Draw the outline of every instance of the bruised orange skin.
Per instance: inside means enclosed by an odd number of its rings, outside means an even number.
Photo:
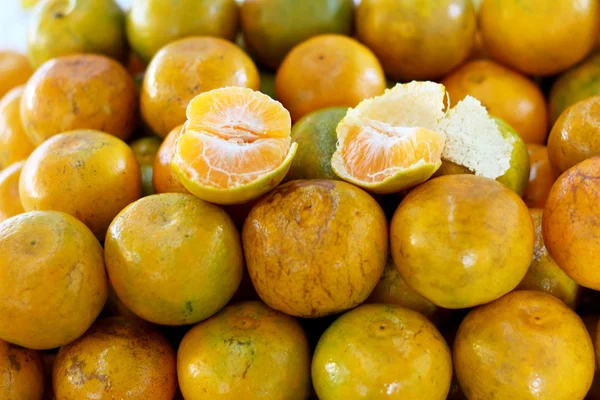
[[[528,207],[535,208],[544,208],[547,198],[552,186],[556,179],[556,175],[552,167],[548,158],[548,151],[546,146],[535,144],[528,144],[527,147],[530,159],[530,172],[529,181],[524,193],[523,198]]]
[[[19,193],[19,180],[25,161],[21,161],[16,163],[15,163],[0,172],[0,222],[6,219],[24,212]]]
[[[393,217],[390,228],[392,256],[400,274],[409,286],[438,306],[451,309],[466,308],[486,303],[502,296],[515,288],[525,275],[531,262],[534,248],[535,231],[527,208],[518,195],[499,182],[478,176],[465,174],[444,176],[431,180],[411,191],[400,204]]]
[[[136,126],[137,95],[134,82],[125,68],[117,62],[107,57],[93,54],[80,54],[53,59],[43,64],[34,74],[25,86],[21,101],[21,116],[24,128],[32,143],[38,145],[53,136],[68,131],[82,129],[92,129],[104,131],[124,140],[128,138]]]
[[[229,86],[245,87],[258,90],[260,85],[260,79],[258,71],[252,60],[239,48],[227,40],[213,37],[191,37],[173,42],[163,47],[152,60],[147,69],[144,79],[141,96],[141,113],[146,123],[157,135],[164,137],[173,129],[186,121],[186,106],[198,94],[214,89]]]
[[[324,108],[336,106],[355,107],[361,100],[382,94],[386,87],[386,81],[381,65],[373,53],[366,47],[355,40],[345,36],[329,34],[314,37],[294,47],[285,58],[276,75],[276,88],[277,98],[289,111],[294,121],[313,111]]]
[[[19,161],[26,159],[34,149],[33,145],[30,141],[25,132],[21,121],[20,112],[20,101],[23,88],[20,86],[13,89],[0,100],[0,169],[6,168],[13,163]]]
[[[263,400],[305,400],[310,392],[310,351],[307,339],[299,323],[291,317],[271,309],[256,300],[230,305],[214,316],[192,328],[185,336],[179,348],[177,361],[179,382],[182,393],[186,400],[226,399]]]
[[[134,154],[128,145],[115,137],[102,132],[89,130],[82,130],[65,133],[55,136],[36,149],[28,159],[23,168],[20,179],[20,195],[24,210],[50,210],[63,211],[76,217],[89,227],[99,240],[103,240],[107,229],[113,218],[126,206],[141,197],[141,182],[140,169]]]
[[[143,321],[116,317],[98,320],[82,337],[60,349],[53,366],[53,388],[57,399],[66,400],[90,399],[107,400],[117,399],[140,400],[172,400],[176,390],[176,356],[167,339]]]
[[[34,71],[26,56],[13,51],[0,51],[0,99],[13,88],[26,83]]]
[[[563,270],[568,275],[581,285],[596,290],[600,290],[600,243],[598,239],[600,235],[600,218],[598,214],[598,205],[600,201],[600,157],[595,157],[580,163],[568,170],[559,177],[551,189],[544,211],[543,222],[543,238],[550,255]]]
[[[243,271],[243,260],[239,235],[231,219],[222,209],[188,194],[168,193],[145,197],[125,208],[113,221],[106,236],[105,253],[107,271],[115,291],[125,306],[144,319],[154,323],[166,325],[183,325],[195,323],[207,318],[227,304],[239,286]]]
[[[525,143],[545,143],[548,132],[548,115],[546,101],[540,88],[532,81],[526,77],[491,60],[477,60],[465,64],[454,71],[442,81],[449,95],[452,106],[462,100],[468,95],[477,98],[487,109],[490,114],[503,120],[513,127]]]
[[[155,193],[169,193],[173,192],[182,193],[189,193],[189,191],[185,188],[171,168],[171,163],[174,156],[174,151],[177,139],[182,133],[183,125],[179,125],[168,134],[162,143],[155,157],[153,168],[153,185]]]
[[[107,280],[103,261],[102,248],[97,240],[85,225],[70,215],[53,211],[37,211],[18,215],[0,223],[0,339],[33,349],[49,349],[61,346],[74,340],[85,332],[101,311],[107,297]]]
[[[582,320],[559,300],[546,293],[535,291],[518,291],[509,294],[498,300],[471,311],[460,325],[453,348],[455,372],[466,397],[471,400],[496,399],[539,399],[568,400],[583,399],[591,385],[594,374],[595,362],[593,345]]]
[[[335,313],[351,308],[363,302],[375,287],[383,271],[387,257],[387,222],[379,204],[365,192],[345,182],[325,180],[298,180],[279,186],[254,206],[244,224],[242,236],[248,271],[259,296],[271,307],[294,316],[317,317]]]
[[[23,348],[6,342],[0,339],[0,398],[8,400],[42,400],[44,392],[44,365],[40,353],[36,351]]]
[[[312,378],[319,400],[358,399],[437,400],[445,400],[450,388],[452,373],[452,361],[450,351],[444,339],[432,323],[419,313],[396,305],[373,304],[361,306],[342,315],[325,331],[316,348],[312,364]]]

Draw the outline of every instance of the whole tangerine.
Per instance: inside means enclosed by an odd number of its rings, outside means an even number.
[[[26,349],[19,346],[13,345],[0,339],[0,398],[10,400],[43,400],[45,379],[43,361],[41,355],[38,351]]]

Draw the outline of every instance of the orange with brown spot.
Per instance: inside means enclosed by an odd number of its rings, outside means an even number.
[[[22,124],[20,114],[20,101],[23,90],[23,86],[19,86],[8,92],[0,101],[0,169],[6,168],[13,163],[27,158],[35,148],[27,136]]]
[[[13,88],[17,86],[25,84],[34,71],[29,61],[25,55],[12,51],[0,51],[0,98]]]
[[[155,193],[168,193],[172,192],[183,193],[190,193],[183,185],[172,169],[171,165],[174,155],[174,150],[177,139],[182,133],[183,125],[179,125],[169,133],[162,143],[155,157],[153,168],[153,185]]]
[[[41,355],[38,351],[26,349],[6,342],[0,339],[0,398],[7,400],[42,400],[44,393],[45,376],[44,373],[44,366]]]
[[[24,212],[19,192],[19,180],[25,161],[21,161],[16,163],[15,163],[0,172],[0,222],[6,219]]]
[[[535,208],[544,208],[547,198],[552,186],[556,179],[556,175],[550,163],[548,156],[548,150],[546,146],[537,144],[527,144],[527,148],[530,159],[530,172],[528,185],[526,186],[523,198],[528,207]]]

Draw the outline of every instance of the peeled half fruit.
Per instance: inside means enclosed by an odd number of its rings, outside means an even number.
[[[297,143],[291,143],[291,120],[289,112],[278,102],[266,95],[248,88],[226,87],[202,93],[191,100],[187,108],[187,121],[182,129],[184,130],[175,145],[172,167],[181,182],[191,193],[204,200],[219,204],[237,204],[252,200],[271,190],[283,180],[289,169],[297,148]]]

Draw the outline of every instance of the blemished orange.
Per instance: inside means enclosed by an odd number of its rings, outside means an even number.
[[[65,212],[74,216],[86,224],[99,240],[103,240],[107,229],[112,220],[121,210],[141,196],[141,175],[139,166],[131,148],[123,141],[106,133],[90,130],[81,130],[65,133],[52,137],[37,148],[27,160],[20,176],[20,196],[25,211],[38,210],[52,210]]]
[[[38,351],[26,349],[19,346],[13,345],[0,339],[0,398],[8,400],[42,400],[44,393],[45,376],[44,373],[44,366],[41,355]]]
[[[592,342],[584,324],[577,314],[555,297],[539,291],[518,291],[509,294],[498,300],[471,311],[460,325],[453,348],[455,372],[467,399],[539,399],[568,400],[583,399],[591,386],[595,368],[595,358]]]
[[[125,306],[147,321],[164,325],[183,325],[195,323],[208,318],[225,306],[235,293],[241,281],[243,270],[243,259],[239,234],[229,216],[220,208],[188,194],[166,193],[142,198],[124,209],[112,222],[107,234],[104,248],[106,265],[110,280],[118,296]]]
[[[563,173],[554,184],[550,192],[543,214],[543,237],[549,254],[563,270],[569,276],[581,285],[596,290],[600,290],[600,243],[598,239],[600,235],[600,224],[597,211],[600,198],[600,189],[598,185],[600,178],[600,157],[594,157],[580,163]]]
[[[490,302],[513,290],[525,276],[532,259],[535,235],[533,224],[527,207],[518,195],[497,181],[473,175],[446,175],[429,181],[412,190],[399,205],[393,217],[390,228],[391,248],[394,261],[402,277],[409,286],[438,306],[451,309],[466,308]]]
[[[578,163],[588,158],[595,156],[600,155],[600,96],[593,96],[580,101],[569,107],[562,113],[554,125],[548,139],[547,147],[549,160],[558,176]]]
[[[484,0],[481,5],[479,23],[485,49],[491,57],[501,63],[515,68],[526,74],[547,76],[566,70],[581,60],[590,52],[597,42],[600,22],[600,4],[594,0],[556,0],[549,2],[545,0],[530,0],[526,2],[510,0]]]
[[[171,164],[174,154],[175,145],[178,138],[182,133],[183,125],[179,125],[168,134],[162,143],[156,155],[153,166],[153,186],[155,193],[170,193],[174,192],[179,193],[190,193],[181,182],[172,169]]]
[[[550,163],[548,156],[548,150],[546,146],[537,144],[528,144],[527,147],[530,160],[530,170],[529,181],[524,192],[523,198],[528,207],[535,208],[542,208],[544,207],[551,188],[557,177]]]
[[[18,215],[0,223],[0,339],[32,349],[51,349],[67,344],[80,336],[89,328],[101,311],[107,297],[107,281],[101,245],[85,225],[70,215],[54,211],[35,211]]]
[[[440,78],[462,63],[469,55],[475,42],[476,24],[476,14],[471,0],[443,0],[431,1],[409,0],[362,0],[358,6],[355,20],[358,39],[374,51],[381,62],[387,77],[398,81],[427,80]]]
[[[176,140],[171,166],[180,181],[191,193],[204,200],[219,204],[235,204],[244,203],[259,197],[272,189],[282,181],[289,169],[297,148],[297,143],[291,143],[291,121],[289,112],[277,101],[262,93],[248,88],[228,87],[206,92],[195,97],[187,106],[187,121],[182,129],[182,133]]]
[[[68,131],[80,129],[93,129],[103,131],[124,140],[128,138],[135,128],[137,115],[137,96],[134,82],[125,68],[116,61],[104,56],[92,54],[80,54],[52,59],[39,67],[25,86],[21,99],[21,116],[23,125],[29,138],[34,145],[39,145],[52,136]]]
[[[379,204],[369,195],[360,189],[345,182],[329,180],[297,180],[280,186],[261,199],[252,209],[244,224],[242,238],[248,271],[259,296],[268,306],[291,315],[312,318],[337,313],[356,306],[365,300],[378,282],[386,264],[388,243],[387,221]]]
[[[0,51],[0,98],[10,91],[11,89],[26,83],[34,71],[27,57],[22,54],[12,51]]]
[[[166,338],[144,321],[119,317],[98,320],[82,337],[60,349],[53,365],[53,390],[57,399],[88,399],[92,398],[102,400],[122,399],[135,400],[172,400],[175,394],[177,385],[175,353]]]
[[[214,316],[192,328],[184,337],[179,348],[177,361],[179,382],[182,393],[186,400],[225,399],[264,400],[303,400],[308,398],[311,389],[310,380],[310,348],[306,337],[299,323],[294,318],[274,310],[257,301],[251,301],[230,305]]]
[[[386,87],[386,81],[381,65],[373,53],[368,48],[352,38],[340,35],[329,34],[316,36],[294,47],[285,58],[277,72],[276,79],[276,90],[277,98],[289,110],[294,121],[313,111],[323,108],[338,106],[355,107],[360,101],[383,93]]]
[[[541,90],[533,81],[519,73],[490,60],[477,60],[466,63],[444,78],[441,83],[446,87],[452,106],[469,95],[475,97],[485,106],[490,114],[502,119],[515,129],[525,143],[533,143],[544,144],[548,133],[548,115],[546,101]]]
[[[452,360],[450,351],[443,337],[432,323],[419,313],[396,305],[371,304],[361,306],[339,317],[322,335],[316,347],[312,364],[312,379],[319,400],[360,399],[433,400],[445,400],[449,392],[452,375]]]
[[[22,124],[20,114],[20,101],[23,89],[21,85],[9,91],[0,101],[0,170],[7,167],[13,163],[27,158],[35,148],[27,136]]]
[[[19,192],[19,180],[25,161],[19,161],[0,171],[0,222],[4,220],[24,212]]]
[[[248,87],[257,91],[261,85],[258,71],[250,57],[234,44],[226,40],[214,37],[190,37],[170,43],[162,48],[151,61],[146,71],[141,92],[141,112],[145,122],[158,136],[164,137],[173,129],[186,121],[186,109],[189,102],[197,95],[213,89],[230,86]]]

